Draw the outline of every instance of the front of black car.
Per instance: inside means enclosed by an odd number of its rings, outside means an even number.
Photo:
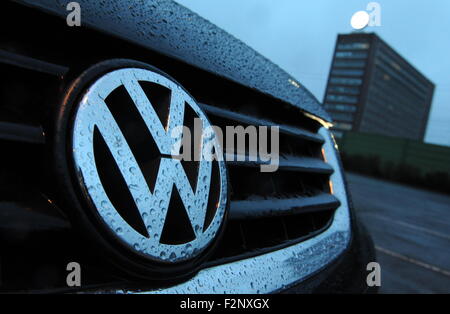
[[[354,216],[336,144],[329,130],[331,118],[311,93],[287,73],[232,36],[175,2],[166,0],[133,1],[119,0],[77,2],[81,11],[81,27],[69,27],[67,21],[69,0],[15,0],[0,3],[0,21],[3,32],[0,41],[1,88],[0,93],[0,139],[3,144],[2,154],[0,199],[1,291],[16,292],[255,293],[357,293],[374,292],[366,283],[368,263],[376,261],[370,237]],[[205,201],[191,204],[205,210],[201,217],[187,205],[197,194],[203,162],[194,167],[169,159],[161,133],[167,132],[181,109],[180,121],[187,121],[190,112],[206,125],[227,126],[270,126],[279,129],[279,168],[273,172],[260,172],[261,161],[220,161],[208,171]],[[144,99],[148,97],[155,108],[154,116],[167,118],[165,129],[158,133],[159,122],[147,120]],[[128,112],[118,105],[128,101],[114,91],[124,86],[139,111]],[[174,235],[183,228],[182,220],[192,222],[193,237],[187,242]],[[68,279],[73,267],[82,269],[81,284]],[[99,110],[95,103],[108,105],[103,117],[96,121]],[[183,175],[195,178],[196,185],[176,181]],[[174,171],[172,182],[158,184],[159,176],[170,177]],[[145,193],[158,200],[157,204],[146,203]],[[153,217],[166,208],[160,224]],[[156,85],[172,92],[167,99]],[[184,100],[178,110],[173,110],[177,98]],[[168,197],[157,196],[158,189],[167,192]],[[202,227],[196,228],[195,219],[201,219]],[[181,213],[179,207],[185,207],[187,215]],[[124,143],[125,150],[115,149]]]

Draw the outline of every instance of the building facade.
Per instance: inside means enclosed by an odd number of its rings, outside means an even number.
[[[338,35],[333,59],[324,100],[324,106],[330,113],[335,123],[333,131],[338,138],[346,131],[356,131],[379,134],[423,141],[425,134],[435,85],[417,70],[379,37],[372,33],[353,33],[349,34]]]

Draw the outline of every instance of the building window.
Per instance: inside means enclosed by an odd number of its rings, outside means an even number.
[[[332,77],[330,80],[330,82],[334,84],[347,85],[354,86],[358,86],[362,84],[362,79],[354,78],[348,78]]]
[[[347,112],[351,112],[353,113],[357,111],[357,107],[353,105],[345,104],[332,104],[327,103],[326,102],[325,107],[327,110],[333,110]]]
[[[351,59],[363,59],[367,58],[368,55],[367,52],[362,52],[344,51],[346,52],[341,51],[340,52],[336,52],[336,58]]]
[[[354,87],[342,86],[335,86],[333,85],[329,87],[328,91],[331,92],[336,93],[340,93],[354,95],[359,95],[359,89]]]
[[[333,75],[351,76],[363,76],[364,72],[365,71],[359,70],[355,70],[339,69],[336,69],[332,70],[332,72]]]
[[[342,43],[337,45],[338,50],[353,50],[351,49],[358,50],[365,50],[369,48],[371,44],[367,43],[360,43],[356,42],[354,43]]]
[[[349,60],[347,61],[335,61],[333,66],[339,68],[361,68],[365,67],[365,62],[363,61],[359,61]]]
[[[329,96],[328,94],[326,100],[329,101],[343,102],[352,104],[356,104],[358,102],[358,98],[353,96],[339,95],[330,94]]]

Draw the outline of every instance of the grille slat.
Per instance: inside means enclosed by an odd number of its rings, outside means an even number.
[[[224,143],[225,159],[230,173],[231,199],[228,227],[222,242],[213,261],[230,261],[247,256],[262,254],[313,237],[326,230],[331,223],[335,210],[340,207],[340,202],[333,194],[330,179],[335,170],[326,160],[322,150],[325,139],[318,133],[322,126],[319,122],[300,112],[295,112],[275,102],[271,114],[270,107],[253,103],[242,103],[230,111],[231,105],[222,102],[218,99],[213,99],[200,106],[207,113],[212,123],[222,128],[240,126],[279,126],[279,152],[278,169],[274,172],[261,172],[261,165],[274,164],[274,159],[266,161],[258,157],[256,152],[250,150],[249,143],[245,143],[245,151],[240,147],[234,147],[234,138],[228,145],[228,136],[236,136],[231,134],[224,134]],[[267,146],[273,148],[272,138]]]
[[[278,216],[284,216],[311,213],[323,211],[334,210],[338,208],[341,202],[334,196],[329,194],[322,194],[310,197],[298,197],[282,199],[277,199],[273,198],[267,199],[256,199],[235,201],[231,202],[229,218],[233,220],[244,219],[251,219],[264,218]]]
[[[37,144],[45,144],[45,138],[44,133],[42,127],[16,123],[4,122],[0,121],[0,139],[5,140],[20,142],[30,143]]]
[[[318,143],[323,144],[324,140],[322,136],[301,128],[287,125],[280,125],[266,119],[257,118],[246,115],[221,108],[215,107],[205,104],[200,104],[201,108],[208,114],[224,118],[238,122],[242,124],[250,125],[271,126],[278,126],[280,133],[282,133]]]
[[[285,157],[280,157],[279,162],[278,169],[283,171],[306,172],[311,173],[326,174],[331,175],[334,171],[330,165],[323,161],[319,159],[311,158],[307,157],[287,156],[283,156]],[[270,164],[270,162],[259,159],[255,161],[250,160],[249,156],[238,155],[234,155],[226,154],[226,159],[229,166],[248,167],[259,167],[262,165],[266,165]]]
[[[8,64],[22,68],[34,71],[54,75],[60,77],[64,75],[68,71],[67,67],[62,66],[44,61],[26,56],[19,54],[0,49],[0,63]]]

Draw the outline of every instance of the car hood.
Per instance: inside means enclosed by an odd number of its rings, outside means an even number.
[[[305,87],[282,69],[233,36],[181,5],[171,0],[101,0],[97,1],[87,0],[77,0],[81,7],[81,19],[82,25],[113,35],[157,52],[183,61],[197,67],[292,104],[300,109],[327,121],[332,120],[319,102]],[[67,0],[13,0],[17,2],[41,9],[64,18],[70,13],[66,10]]]

